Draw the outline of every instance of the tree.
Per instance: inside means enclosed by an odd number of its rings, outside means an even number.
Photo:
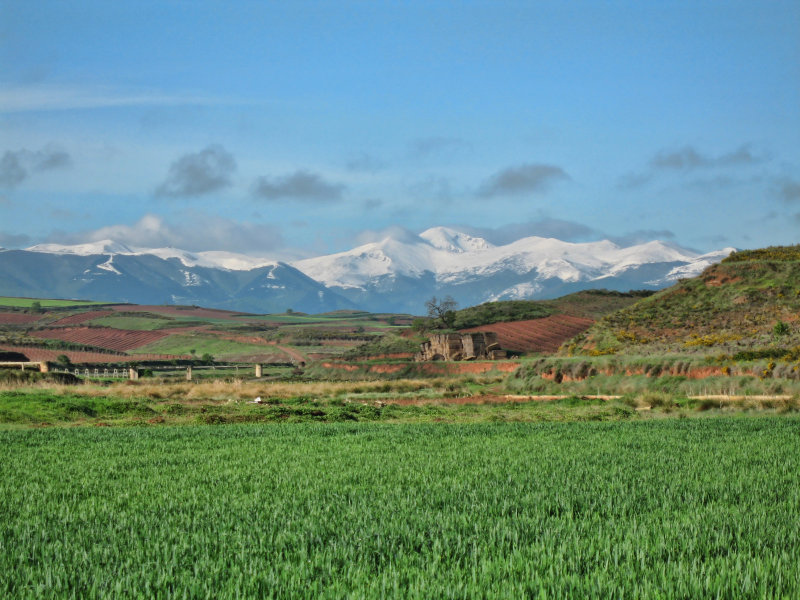
[[[33,301],[31,305],[31,312],[37,314],[42,313],[43,311],[42,307],[41,302],[37,301]]]
[[[455,310],[459,304],[449,295],[440,300],[435,295],[425,303],[429,318],[440,323],[440,327],[445,329],[452,328],[455,320],[456,315]]]
[[[66,368],[72,366],[71,360],[66,354],[61,354],[56,357],[56,363],[63,368]]]
[[[419,333],[423,333],[427,331],[430,327],[430,320],[426,318],[417,317],[412,320],[411,328],[415,331]]]
[[[204,353],[201,358],[202,361],[207,364],[210,364],[214,362],[214,356],[209,353]]]

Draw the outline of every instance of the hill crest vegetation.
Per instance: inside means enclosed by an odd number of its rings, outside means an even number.
[[[795,355],[800,344],[800,246],[784,246],[736,252],[718,264],[710,266],[697,277],[680,281],[673,286],[604,317],[588,330],[562,348],[562,353],[585,355],[648,355],[677,353],[716,355],[722,358],[733,358],[744,353],[754,355],[743,358]]]

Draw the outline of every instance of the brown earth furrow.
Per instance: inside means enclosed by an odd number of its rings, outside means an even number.
[[[185,307],[154,305],[120,305],[114,307],[114,310],[120,313],[131,312],[148,312],[170,316],[199,318],[230,319],[240,320],[238,317],[245,315],[245,313],[215,309],[210,309],[195,307]]]
[[[524,352],[555,352],[564,342],[590,327],[595,322],[591,319],[567,315],[552,315],[544,318],[512,322],[497,323],[466,329],[465,332],[491,331],[496,333],[501,347],[508,350]]]
[[[39,338],[60,340],[78,344],[83,344],[116,351],[123,352],[146,345],[167,337],[169,334],[162,331],[141,331],[123,330],[104,327],[66,327],[68,328],[50,329],[31,332],[31,335]]]
[[[0,324],[25,324],[32,323],[39,319],[40,315],[22,313],[18,312],[0,312]]]
[[[1,345],[0,350],[18,352],[25,355],[32,362],[56,362],[59,355],[66,355],[74,364],[95,364],[152,361],[183,359],[191,359],[188,355],[145,354],[131,355],[110,352],[106,353],[57,349],[36,348],[23,346],[7,346]]]
[[[84,312],[67,316],[51,323],[50,326],[63,326],[78,325],[91,320],[104,317],[113,314],[114,311],[108,310],[102,311],[92,311]]]

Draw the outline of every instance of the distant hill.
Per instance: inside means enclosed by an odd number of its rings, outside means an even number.
[[[287,264],[278,262],[244,270],[229,269],[193,263],[184,257],[170,256],[163,258],[155,254],[84,254],[64,252],[58,253],[41,251],[7,250],[0,252],[0,294],[10,296],[73,298],[92,298],[99,301],[120,303],[201,305],[216,308],[262,313],[281,312],[289,308],[312,313],[356,307],[354,304]]]
[[[735,252],[718,264],[708,267],[697,277],[680,281],[675,285],[603,318],[573,342],[568,351],[578,354],[608,354],[649,355],[663,353],[698,353],[735,356],[755,353],[762,356],[778,355],[785,350],[800,346],[800,245]]]
[[[518,321],[542,318],[554,315],[562,314],[596,320],[610,313],[630,305],[639,299],[654,294],[649,290],[642,290],[623,292],[601,289],[593,289],[578,292],[550,300],[510,300],[485,303],[456,311],[454,329],[464,329],[483,326],[494,323]]]

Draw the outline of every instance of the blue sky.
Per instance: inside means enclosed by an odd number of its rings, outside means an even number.
[[[703,251],[729,246],[744,248],[800,242],[800,2],[587,2],[121,2],[0,0],[0,247],[22,247],[41,242],[75,243],[109,237],[133,245],[229,250],[286,259],[343,250],[393,231],[419,232],[434,225],[456,226],[500,243],[530,234],[579,241],[609,238],[621,243],[658,239]]]

